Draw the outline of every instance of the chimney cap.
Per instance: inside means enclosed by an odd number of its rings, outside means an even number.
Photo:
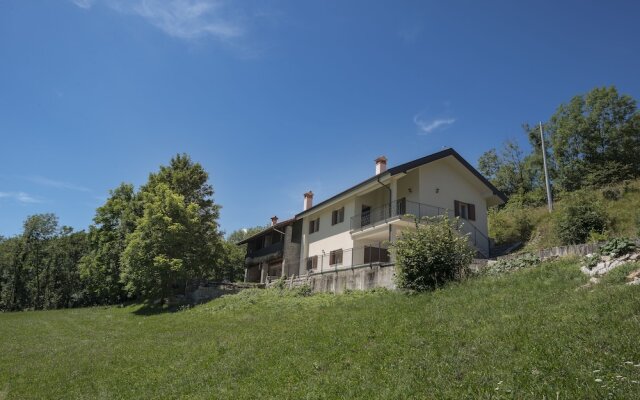
[[[271,217],[272,226],[276,225],[278,221],[278,217],[274,215],[275,216]]]
[[[385,156],[381,156],[375,159],[376,164],[377,163],[384,163],[386,164],[388,160]]]
[[[304,192],[304,196],[305,198],[310,197],[312,198],[313,196],[314,195],[312,191],[310,191],[305,193]]]

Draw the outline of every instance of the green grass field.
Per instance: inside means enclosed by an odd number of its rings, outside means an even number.
[[[162,313],[148,312],[138,306],[0,314],[0,399],[55,398],[59,399],[224,398],[402,398],[493,398],[569,399],[640,398],[640,287],[623,285],[623,270],[593,288],[580,288],[588,280],[579,272],[577,263],[568,260],[496,277],[479,277],[430,293],[414,295],[381,291],[302,297],[284,295],[275,290],[250,290],[187,310]]]

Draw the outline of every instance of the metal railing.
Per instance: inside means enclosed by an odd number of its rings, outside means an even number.
[[[257,250],[253,250],[249,248],[247,254],[250,257],[258,257],[273,253],[281,252],[283,250],[284,242],[280,241]]]
[[[356,248],[342,249],[340,254],[335,254],[336,252],[325,253],[309,257],[304,260],[304,271],[321,272],[344,268],[349,268],[357,266],[385,264],[391,263],[391,255],[387,244],[381,242]]]
[[[426,217],[439,217],[447,215],[452,219],[454,218],[454,212],[448,209],[436,206],[409,201],[403,198],[394,202],[370,209],[369,211],[351,217],[350,228],[352,232],[374,226],[381,223],[385,223],[392,219],[407,217],[422,219]],[[490,249],[490,243],[489,238],[485,235],[471,222],[467,220],[461,219],[456,228],[463,234],[468,235],[470,242],[482,253],[488,257]]]

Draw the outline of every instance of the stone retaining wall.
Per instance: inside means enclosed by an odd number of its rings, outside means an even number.
[[[342,293],[346,290],[367,290],[380,287],[380,288],[395,289],[395,264],[390,263],[388,264],[375,264],[352,267],[341,269],[328,270],[311,274],[295,277],[290,277],[286,282],[287,287],[292,288],[298,287],[307,284],[313,292],[321,292]],[[471,270],[477,270],[486,264],[486,260],[479,259],[474,261],[471,265]],[[267,283],[267,287],[274,286],[274,281]]]
[[[529,252],[530,253],[537,256],[542,260],[556,257],[575,256],[585,256],[596,252],[607,242],[599,242],[593,243],[571,245],[554,247],[552,248]],[[497,260],[511,259],[520,257],[523,253],[517,253],[498,257]],[[636,244],[640,245],[640,239],[634,239]]]

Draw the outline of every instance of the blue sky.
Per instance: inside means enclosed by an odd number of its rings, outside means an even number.
[[[559,104],[596,86],[616,85],[620,91],[640,99],[640,3],[633,1],[444,1],[322,1],[94,0],[22,1],[0,1],[0,236],[20,233],[23,220],[33,213],[56,212],[62,224],[84,230],[110,191],[122,181],[142,185],[150,172],[184,151],[206,168],[222,209],[220,222],[224,231],[268,223],[272,214],[284,218],[301,211],[304,191],[314,190],[317,202],[374,174],[374,158],[385,154],[393,166],[451,146],[474,164],[482,153],[510,138],[526,143],[520,124],[547,119]]]

